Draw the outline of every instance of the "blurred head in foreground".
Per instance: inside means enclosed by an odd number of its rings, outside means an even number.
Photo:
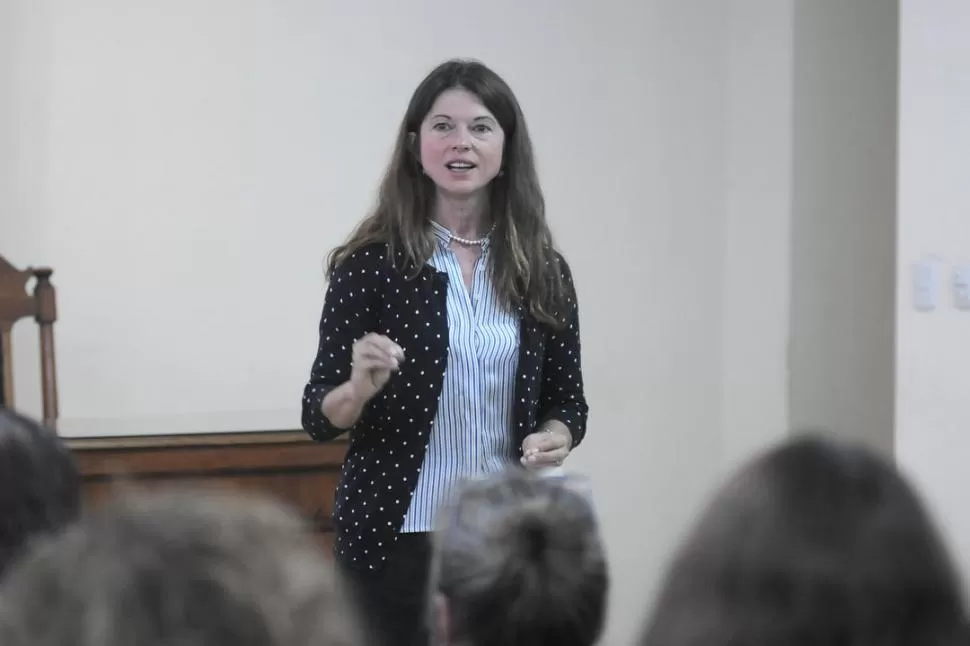
[[[594,512],[586,497],[562,478],[545,478],[523,469],[512,468],[505,473],[482,480],[470,481],[460,492],[453,506],[442,511],[435,536],[431,586],[431,630],[436,644],[454,646],[591,646],[600,638],[606,613],[609,581],[607,565]]]
[[[21,554],[33,539],[58,531],[76,519],[81,510],[80,475],[72,453],[55,433],[34,421],[11,410],[0,408],[0,576]]]
[[[359,644],[358,626],[321,546],[312,541],[298,517],[274,502],[203,491],[168,491],[126,494],[89,515],[60,536],[43,542],[10,572],[0,591],[0,642],[6,646],[272,646],[347,646]]]
[[[641,642],[642,646],[755,646],[762,645],[941,646],[965,642],[961,588],[948,552],[917,495],[892,465],[866,449],[807,433],[764,453],[744,467],[718,492],[672,564]]]

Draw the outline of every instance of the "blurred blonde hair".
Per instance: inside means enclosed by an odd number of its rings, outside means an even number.
[[[12,570],[0,590],[0,642],[5,646],[258,646],[356,646],[362,644],[357,619],[322,549],[308,535],[302,522],[292,511],[272,500],[216,492],[179,489],[153,492],[130,491],[88,516],[60,536],[45,541]]]

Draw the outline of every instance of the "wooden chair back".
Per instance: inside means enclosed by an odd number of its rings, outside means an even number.
[[[56,317],[56,292],[50,280],[53,271],[48,268],[27,268],[19,271],[0,255],[0,406],[15,409],[14,395],[13,360],[11,335],[14,324],[22,318],[33,317],[40,327],[41,381],[43,409],[43,421],[49,428],[56,430],[58,414],[58,402],[53,327]],[[32,293],[27,291],[28,280],[35,279]]]

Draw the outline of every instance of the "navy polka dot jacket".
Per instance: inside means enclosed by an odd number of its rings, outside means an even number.
[[[386,335],[404,348],[406,360],[382,391],[370,401],[357,423],[349,430],[350,444],[342,469],[334,506],[335,556],[350,566],[373,569],[381,566],[405,517],[431,431],[448,357],[448,335],[445,297],[447,276],[426,265],[416,278],[408,279],[388,262],[385,244],[373,244],[357,250],[337,268],[328,286],[320,324],[319,347],[302,400],[302,424],[307,433],[316,441],[328,441],[348,431],[334,427],[322,413],[322,401],[327,393],[350,378],[352,344],[370,331]],[[559,313],[565,324],[562,328],[548,327],[520,308],[520,343],[512,426],[518,453],[523,439],[547,420],[556,419],[571,429],[574,448],[584,438],[588,413],[581,367],[578,309],[569,265],[560,257],[560,267],[569,296],[568,311]]]

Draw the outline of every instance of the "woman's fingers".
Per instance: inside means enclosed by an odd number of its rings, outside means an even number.
[[[540,467],[558,465],[569,455],[570,449],[569,443],[561,434],[547,431],[539,431],[526,437],[522,445],[523,454],[521,459],[522,465]]]
[[[388,354],[399,362],[403,361],[405,357],[403,348],[386,336],[376,336],[373,340],[374,344],[378,346]]]
[[[561,464],[569,454],[569,450],[566,446],[555,449],[546,451],[537,451],[523,456],[521,460],[522,464],[529,466],[556,466]]]
[[[354,364],[358,369],[366,371],[396,371],[397,367],[395,363],[385,357],[371,356],[362,356],[355,360]]]
[[[387,338],[371,338],[365,337],[354,347],[354,362],[370,369],[379,368],[390,370],[397,370],[403,357],[403,351],[395,344]]]

